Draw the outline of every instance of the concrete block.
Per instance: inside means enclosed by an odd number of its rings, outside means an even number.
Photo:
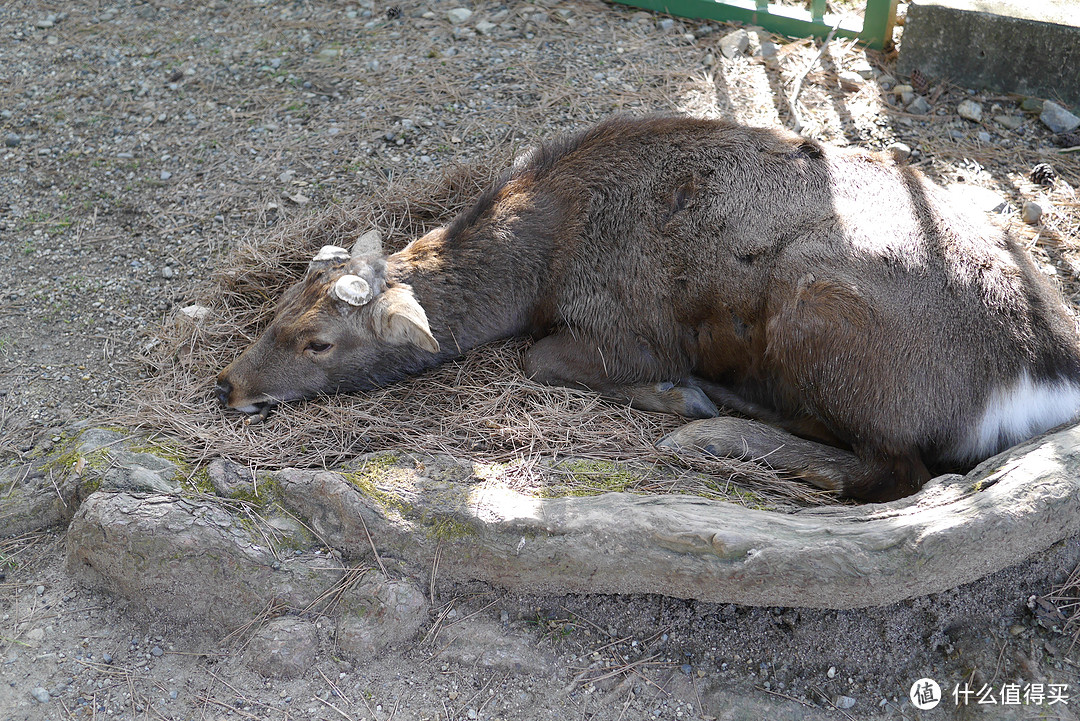
[[[1035,3],[1024,0],[915,0],[910,6],[899,53],[898,72],[906,75],[917,69],[929,77],[945,79],[962,86],[1054,99],[1075,105],[1080,103],[1080,0],[1045,0]]]

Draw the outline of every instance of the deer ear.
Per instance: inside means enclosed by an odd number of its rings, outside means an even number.
[[[375,335],[385,342],[396,345],[411,344],[433,353],[439,352],[441,346],[431,333],[425,311],[408,287],[396,287],[388,290],[380,296],[378,303],[378,311],[375,316]]]

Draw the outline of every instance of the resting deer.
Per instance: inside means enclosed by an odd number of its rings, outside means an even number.
[[[964,469],[1020,441],[1077,417],[1080,412],[1080,345],[1075,323],[1059,294],[1010,235],[959,208],[954,198],[916,171],[881,154],[832,148],[786,132],[685,117],[617,118],[527,152],[464,213],[387,257],[367,233],[352,251],[327,245],[312,261],[305,277],[285,294],[266,332],[219,375],[217,392],[222,405],[264,415],[274,404],[321,394],[371,389],[423,371],[491,340],[532,335],[524,372],[542,383],[587,388],[639,408],[697,418],[659,442],[674,449],[756,459],[827,489],[870,501],[910,495],[936,472]],[[743,416],[718,416],[718,406]]]

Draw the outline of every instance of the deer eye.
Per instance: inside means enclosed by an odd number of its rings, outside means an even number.
[[[332,347],[332,344],[318,341],[310,341],[306,346],[305,350],[315,353],[322,353],[328,350]]]

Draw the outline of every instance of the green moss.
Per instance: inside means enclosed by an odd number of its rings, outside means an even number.
[[[398,496],[383,489],[380,485],[384,485],[391,481],[400,458],[395,454],[387,453],[368,458],[360,468],[354,471],[344,471],[342,474],[345,479],[360,490],[363,494],[376,502],[386,510],[394,510],[406,516],[410,507]]]
[[[567,482],[546,487],[539,492],[540,497],[580,497],[597,495],[610,492],[627,492],[644,480],[642,475],[628,468],[613,462],[596,460],[569,460],[556,464],[553,469],[566,473]]]
[[[175,465],[178,471],[186,476],[191,474],[191,466],[183,452],[177,444],[168,442],[147,441],[140,445],[134,444],[127,446],[127,450],[133,453],[144,453],[166,460]]]
[[[208,494],[212,495],[216,492],[210,479],[208,471],[206,467],[201,467],[185,475],[181,482],[181,487],[185,490],[194,493]]]
[[[440,541],[452,541],[475,536],[477,532],[472,524],[442,515],[432,515],[421,519],[421,523],[429,538]]]

